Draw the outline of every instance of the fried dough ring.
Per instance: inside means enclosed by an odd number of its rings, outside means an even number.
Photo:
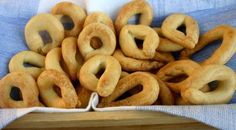
[[[70,2],[61,2],[57,4],[52,8],[51,13],[55,15],[69,16],[72,19],[74,26],[71,30],[66,30],[65,28],[65,35],[66,37],[70,36],[74,36],[74,37],[78,36],[78,35],[81,31],[83,27],[84,22],[86,17],[86,13],[85,12],[82,8],[77,5],[74,4]]]
[[[26,25],[25,28],[25,38],[27,45],[29,48],[31,50],[45,55],[46,54],[53,48],[58,47],[61,43],[64,37],[64,29],[62,25],[57,19],[57,18],[50,14],[38,14],[30,19]],[[47,31],[49,34],[52,40],[50,44],[44,44],[44,42],[42,38],[39,33],[41,31]]]
[[[164,64],[160,62],[155,61],[143,60],[138,60],[133,58],[127,57],[123,54],[121,50],[118,49],[114,52],[113,57],[115,58],[119,61],[121,65],[123,70],[131,72],[129,71],[146,71],[154,69],[157,69],[163,66]]]
[[[166,37],[172,41],[173,41],[186,48],[193,49],[198,42],[199,34],[199,29],[198,24],[196,20],[190,16],[183,14],[177,13],[175,14],[169,15],[164,21],[162,24],[161,29],[161,30],[165,37]],[[186,35],[182,32],[177,30],[177,28],[184,24],[186,27]]]
[[[32,51],[23,51],[18,53],[12,57],[9,63],[9,70],[10,72],[21,71],[28,73],[34,77],[36,80],[39,75],[44,69],[45,63],[45,56],[44,56]],[[26,67],[25,68],[24,63],[28,63],[34,65],[36,66],[34,66]]]
[[[118,34],[123,27],[124,26],[129,23],[128,22],[129,18],[136,15],[136,14],[140,14],[139,24],[146,25],[148,25],[147,26],[151,24],[153,17],[153,12],[149,4],[144,0],[134,0],[126,4],[121,8],[115,21],[115,27]]]
[[[231,99],[233,96],[235,89],[236,81],[234,77],[234,71],[228,67],[223,65],[219,65],[214,64],[210,65],[203,66],[197,70],[192,73],[190,77],[185,80],[182,84],[181,90],[181,94],[182,98],[188,101],[193,104],[217,104],[228,103]],[[216,89],[206,93],[199,90],[200,89],[204,87],[204,85],[209,83],[216,80],[218,81],[218,86]]]
[[[101,102],[99,103],[99,107],[104,107],[123,106],[133,106],[146,105],[150,105],[154,103],[157,99],[159,94],[159,86],[157,81],[151,74],[144,72],[135,72],[131,74],[119,80],[119,81],[113,93],[109,96],[101,99]],[[142,91],[136,94],[121,100],[115,101],[116,99],[127,91],[135,87],[140,84],[144,87],[143,88]]]
[[[114,33],[114,34],[116,33],[115,30],[113,23],[111,19],[106,13],[102,12],[95,12],[87,16],[84,23],[84,27],[92,23],[101,23],[107,25]],[[91,43],[92,47],[97,49],[98,48],[102,45],[101,41],[100,40],[96,38],[92,38],[91,41]]]
[[[158,77],[167,84],[168,87],[173,91],[177,93],[179,93],[182,86],[181,85],[183,81],[182,81],[175,83],[168,82],[170,79],[179,75],[184,74],[188,76],[190,76],[194,70],[200,68],[201,66],[197,63],[193,61],[189,60],[178,60],[180,61],[171,62],[166,65],[159,70],[157,74]],[[210,87],[208,86],[207,85],[205,89],[207,89]]]
[[[133,58],[142,59],[151,59],[155,56],[156,50],[159,44],[159,37],[157,33],[151,28],[147,26],[143,25],[125,25],[122,29],[120,33],[119,40],[120,45],[121,49],[125,55]],[[139,49],[136,43],[134,38],[141,39],[139,40],[144,40],[143,43],[143,48],[141,49]]]
[[[40,105],[38,97],[39,93],[38,90],[37,85],[34,78],[29,74],[25,72],[13,72],[8,74],[0,80],[0,107],[3,108],[21,108],[38,106]],[[10,95],[11,91],[11,89],[15,86],[20,89],[22,96],[22,101],[16,101],[12,99]]]
[[[49,107],[68,108],[75,108],[78,103],[78,98],[74,88],[69,78],[62,73],[56,70],[46,70],[42,72],[38,78],[37,82],[40,94],[40,96],[45,104],[45,105]],[[55,92],[53,88],[55,86],[56,86],[60,88],[61,97]]]
[[[83,66],[81,67],[79,77],[81,85],[88,89],[92,91],[98,92],[99,95],[105,97],[110,95],[114,90],[120,77],[121,73],[121,67],[119,63],[115,58],[111,56],[101,55],[96,55],[85,62]],[[103,69],[104,68],[106,69],[99,79],[94,75],[99,72],[99,70]]]
[[[77,97],[78,95],[78,100],[80,103],[81,104],[77,104],[77,108],[85,108],[89,105],[88,104],[92,93],[93,92],[80,85],[76,88]]]
[[[116,38],[114,34],[111,29],[107,26],[103,24],[99,23],[91,23],[84,28],[80,34],[78,40],[78,46],[81,53],[85,59],[86,60],[87,60],[93,56],[96,55],[101,54],[106,55],[110,55],[114,52],[116,45]],[[94,37],[99,38],[103,44],[100,48],[96,49],[92,48],[90,44],[91,40]]]
[[[181,53],[181,57],[182,59],[188,57],[189,57],[200,50],[213,41],[220,39],[224,39],[223,40],[219,48],[213,52],[213,54],[207,59],[201,63],[202,65],[213,64],[223,64],[227,63],[234,54],[236,49],[236,31],[232,26],[226,25],[220,25],[216,27],[207,32],[201,37],[200,38],[199,42],[194,49],[184,49]]]
[[[56,70],[66,75],[68,75],[65,71],[65,67],[64,63],[65,64],[63,60],[61,48],[56,48],[52,49],[46,56],[45,61],[45,68],[47,69],[51,69]]]
[[[161,28],[153,28],[156,32],[158,35],[160,40],[159,45],[157,49],[157,51],[168,52],[172,52],[179,51],[183,49],[183,47],[176,43],[166,38],[165,37],[162,33]]]
[[[79,49],[77,47],[77,39],[73,37],[68,37],[64,39],[62,43],[62,49],[61,47],[62,52],[62,56],[65,63],[68,69],[70,76],[72,80],[76,80],[77,78],[77,71],[79,71],[81,67],[82,66],[84,61],[83,62],[83,58],[79,51]]]

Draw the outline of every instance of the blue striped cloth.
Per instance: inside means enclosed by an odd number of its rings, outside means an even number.
[[[154,17],[153,26],[159,26],[165,17],[169,14],[175,12],[180,12],[189,14],[197,20],[200,26],[201,33],[203,33],[217,25],[222,24],[229,24],[236,27],[236,0],[174,0],[147,0],[153,8],[154,12]],[[18,52],[23,50],[27,50],[27,46],[25,45],[24,32],[24,27],[27,22],[32,16],[36,14],[41,0],[0,0],[0,79],[8,72],[8,64],[9,60],[12,56]],[[134,110],[146,110],[161,111],[166,112],[172,114],[193,118],[197,120],[201,121],[218,128],[225,129],[236,129],[236,112],[235,107],[236,99],[236,95],[235,95],[230,105],[212,106],[206,106],[180,107],[149,107],[138,107]],[[95,2],[94,0],[80,0],[85,1],[88,14],[97,10],[107,12],[114,19],[120,6],[127,2],[126,0],[113,1],[107,0],[99,0],[99,2]],[[20,114],[21,110],[13,109],[5,109],[0,111],[0,129],[13,120],[27,113],[35,110],[36,109],[28,110],[26,113],[25,111]],[[203,50],[199,53],[193,56],[193,60],[201,61],[210,55],[220,44],[219,43],[208,46]],[[236,70],[236,55],[226,64],[235,70]],[[196,115],[196,109],[200,115]],[[95,111],[100,109],[97,109],[94,107]],[[211,114],[211,112],[214,108],[214,110]],[[97,100],[96,98],[93,100]]]

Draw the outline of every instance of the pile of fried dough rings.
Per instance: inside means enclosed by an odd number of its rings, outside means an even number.
[[[87,106],[92,92],[97,92],[100,97],[98,107],[129,106],[156,105],[188,105],[211,104],[221,104],[228,103],[232,98],[236,88],[236,76],[234,70],[224,65],[229,61],[236,51],[236,29],[229,25],[220,25],[212,29],[200,36],[198,22],[192,17],[184,14],[178,13],[171,14],[165,18],[160,28],[150,28],[153,17],[153,11],[149,4],[144,0],[134,0],[121,7],[114,23],[109,16],[102,12],[95,12],[88,15],[81,7],[69,2],[64,2],[56,4],[52,9],[50,13],[39,14],[31,18],[25,27],[25,40],[30,51],[23,51],[18,53],[12,57],[9,63],[9,71],[11,72],[1,79],[0,84],[0,108],[18,108],[38,106],[65,108],[83,108]],[[217,40],[222,40],[221,45],[214,51],[210,57],[200,63],[191,60],[191,56],[209,44]],[[137,14],[140,14],[139,21],[137,24],[128,24],[129,19]],[[18,95],[20,99],[13,99],[11,94],[13,88],[17,88],[20,91]],[[172,52],[179,52],[181,55],[177,58],[173,56]],[[214,88],[209,85],[214,81],[217,82]],[[182,27],[186,29],[178,29]]]

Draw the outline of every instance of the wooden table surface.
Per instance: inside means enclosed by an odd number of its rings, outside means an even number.
[[[155,129],[172,129],[191,130],[200,129],[209,130],[214,128],[194,120],[181,117],[174,116],[167,114],[158,112],[130,111],[118,111],[116,112],[96,112],[74,113],[31,113],[24,116],[16,120],[7,126],[5,130],[46,130],[60,130],[64,129],[69,130],[74,130],[78,129],[91,130],[96,128],[96,130],[109,130],[107,129],[117,130],[122,128],[122,130],[141,130],[146,129],[144,130]]]

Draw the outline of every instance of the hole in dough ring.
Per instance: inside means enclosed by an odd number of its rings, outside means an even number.
[[[153,12],[150,5],[144,0],[134,0],[126,4],[121,8],[115,21],[115,27],[117,31],[118,35],[123,26],[124,26],[129,23],[128,22],[129,18],[130,18],[135,15],[140,14],[139,24],[146,25],[150,25],[152,21],[153,17]]]
[[[201,63],[202,65],[213,64],[223,64],[227,63],[234,54],[236,49],[236,31],[232,26],[226,25],[222,25],[215,27],[216,28],[210,30],[200,37],[199,43],[197,44],[195,48],[191,49],[184,49],[181,53],[181,59],[187,58],[189,57],[200,50],[213,41],[220,39],[224,39],[223,40],[219,48],[213,52],[213,54],[207,59]]]
[[[143,25],[125,25],[122,29],[120,33],[119,40],[120,45],[121,49],[125,55],[133,58],[142,59],[151,59],[155,56],[156,50],[159,44],[159,37],[157,33],[151,28],[147,26]],[[143,41],[143,48],[141,49],[139,49],[134,39],[135,38],[142,39]]]
[[[9,70],[10,72],[21,71],[26,72],[33,76],[36,79],[44,69],[45,63],[45,56],[44,56],[32,51],[23,51],[18,53],[12,57],[9,63]],[[29,67],[25,67],[24,64],[25,63],[29,63],[36,66]]]
[[[182,98],[188,101],[193,104],[224,104],[229,102],[233,96],[235,89],[236,81],[234,77],[234,71],[228,67],[223,65],[205,65],[207,66],[203,66],[197,70],[192,73],[189,78],[186,79],[182,84],[181,90],[181,94]],[[203,92],[199,90],[212,81],[218,81],[218,85],[216,89],[212,91],[208,92]]]
[[[70,80],[67,76],[62,73],[57,71],[58,70],[44,70],[46,71],[42,72],[38,78],[37,83],[39,88],[40,96],[42,99],[45,105],[49,107],[68,108],[75,108],[78,102],[78,98],[75,90]],[[59,97],[52,87],[55,85],[60,88],[61,92],[61,97]]]
[[[121,67],[119,63],[115,58],[111,56],[101,55],[96,55],[85,62],[83,66],[81,67],[79,75],[79,78],[81,85],[88,89],[92,91],[98,92],[99,95],[105,97],[110,95],[114,90],[120,77],[121,73]],[[104,68],[106,69],[99,79],[96,77],[96,73],[98,73],[98,71]]]
[[[77,5],[74,4],[70,2],[61,2],[57,4],[52,8],[51,13],[55,15],[64,15],[69,16],[72,20],[74,24],[74,27],[70,30],[65,30],[65,35],[66,37],[71,36],[78,36],[78,35],[81,31],[83,27],[84,22],[86,17],[86,13],[85,12],[82,8]]]
[[[193,49],[198,42],[199,34],[199,29],[197,21],[191,17],[183,14],[172,14],[167,17],[162,24],[161,29],[161,30],[165,37],[166,37],[172,41],[173,41],[186,48]],[[186,35],[182,32],[177,30],[178,27],[182,25],[183,23],[186,27]]]
[[[26,24],[25,29],[25,37],[27,45],[28,46],[30,50],[37,52],[44,55],[48,53],[51,49],[56,47],[60,45],[64,37],[64,29],[62,25],[57,19],[57,18],[50,14],[38,14],[30,19],[28,23]],[[45,44],[42,38],[39,33],[41,31],[47,31],[49,34],[52,40],[52,42],[47,44]],[[41,26],[38,26],[39,25]]]
[[[91,23],[84,28],[80,34],[78,40],[78,46],[80,51],[82,55],[85,59],[86,60],[92,57],[92,56],[100,54],[105,55],[110,55],[114,52],[116,45],[116,38],[114,34],[111,29],[107,26],[103,24],[99,23]],[[100,48],[96,49],[93,48],[90,43],[93,37],[96,37],[100,39],[102,43],[102,45]]]
[[[39,106],[40,104],[39,100],[38,98],[39,94],[37,85],[34,78],[30,75],[28,73],[22,72],[13,72],[8,74],[0,80],[0,107],[3,108],[21,108]],[[20,89],[22,96],[23,101],[16,101],[11,98],[10,96],[11,88],[15,86]]]
[[[151,74],[144,72],[135,72],[131,74],[119,80],[119,81],[113,93],[109,96],[101,99],[101,101],[98,106],[99,107],[104,107],[123,106],[133,106],[150,105],[154,103],[157,99],[159,94],[159,86],[157,81]],[[124,99],[116,101],[115,100],[120,96],[131,89],[135,87],[140,84],[143,88],[142,91],[138,93]]]

